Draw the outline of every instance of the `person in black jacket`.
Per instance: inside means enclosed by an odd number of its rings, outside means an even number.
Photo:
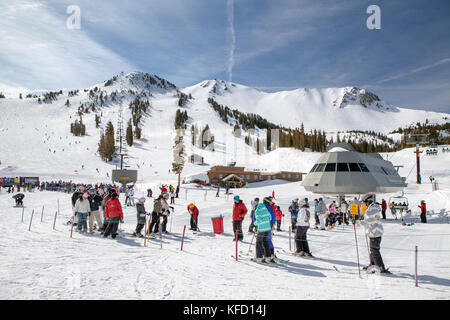
[[[90,191],[89,189],[89,198],[88,198],[90,205],[91,211],[89,215],[89,233],[93,233],[93,227],[94,217],[96,221],[99,229],[102,229],[103,225],[101,219],[99,211],[99,208],[101,204],[103,199],[98,193],[95,189],[91,189]]]
[[[140,197],[136,203],[137,217],[137,224],[135,232],[134,231],[133,236],[139,237],[143,237],[142,233],[141,232],[146,222],[146,216],[147,214],[144,206],[145,202],[145,197]]]

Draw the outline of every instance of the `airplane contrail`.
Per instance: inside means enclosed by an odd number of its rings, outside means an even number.
[[[227,15],[231,37],[231,43],[228,60],[228,77],[229,81],[232,81],[232,71],[234,63],[234,55],[235,45],[236,37],[235,39],[234,20],[234,0],[228,0],[227,5]]]

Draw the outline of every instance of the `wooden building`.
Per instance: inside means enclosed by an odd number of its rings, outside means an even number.
[[[207,173],[209,178],[210,184],[220,185],[224,185],[231,182],[244,183],[248,182],[249,183],[278,179],[283,180],[294,182],[298,181],[302,181],[303,172],[292,172],[284,171],[276,172],[254,171],[246,171],[245,167],[223,166],[213,166]]]

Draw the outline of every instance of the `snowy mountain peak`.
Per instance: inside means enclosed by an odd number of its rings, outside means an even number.
[[[342,97],[339,101],[338,108],[344,108],[348,105],[359,105],[365,108],[371,108],[380,110],[391,111],[396,110],[388,104],[384,102],[375,94],[371,92],[364,88],[350,87],[345,87],[344,92]],[[333,101],[333,106],[337,106],[337,100]]]
[[[142,72],[129,72],[131,73],[117,75],[108,80],[104,82],[99,86],[101,86],[115,90],[119,89],[119,91],[132,89],[138,91],[149,90],[154,91],[154,90],[158,91],[177,90],[176,86],[172,83],[154,74],[150,74]]]

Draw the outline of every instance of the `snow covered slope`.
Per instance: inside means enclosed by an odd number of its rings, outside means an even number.
[[[274,123],[293,128],[298,127],[303,123],[307,131],[320,128],[326,131],[367,130],[374,130],[385,134],[394,129],[418,122],[424,122],[426,118],[431,122],[442,122],[444,117],[450,118],[450,114],[408,109],[394,106],[382,100],[376,95],[363,88],[350,87],[338,88],[299,88],[294,90],[269,93],[260,91],[253,88],[221,80],[207,80],[193,86],[182,89],[184,93],[190,93],[195,97],[211,96],[219,103],[242,112],[258,114]]]

